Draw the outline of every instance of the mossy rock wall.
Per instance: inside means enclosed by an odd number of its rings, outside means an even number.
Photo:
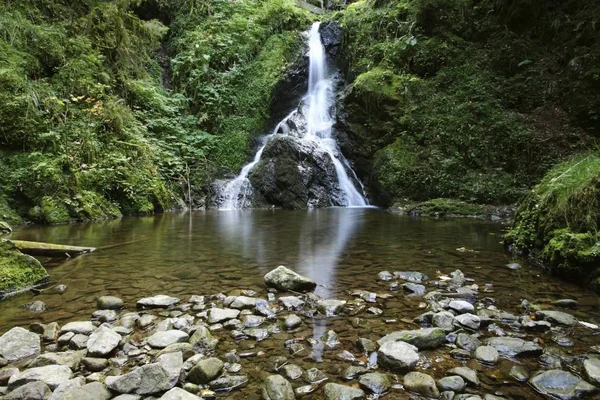
[[[16,250],[13,245],[0,239],[0,298],[15,292],[48,282],[50,278],[47,272],[38,260],[33,257],[23,254]]]

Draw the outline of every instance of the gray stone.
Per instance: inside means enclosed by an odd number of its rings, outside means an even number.
[[[210,388],[216,391],[229,391],[246,385],[248,381],[248,377],[243,375],[229,375],[209,382]]]
[[[34,359],[28,367],[33,368],[46,366],[53,365],[63,365],[73,370],[77,370],[81,361],[85,355],[85,351],[69,351],[65,352],[61,352],[55,353],[49,352],[42,354]]]
[[[387,335],[378,341],[378,343],[381,347],[384,343],[401,341],[408,343],[416,347],[420,350],[437,348],[446,342],[446,335],[445,331],[439,328],[423,328],[416,330],[409,330],[394,332]]]
[[[69,392],[86,384],[86,379],[81,376],[74,378],[69,380],[61,384],[54,390],[50,399],[53,400],[63,400],[66,394]]]
[[[594,384],[600,386],[600,358],[591,357],[583,361],[583,367],[586,375],[589,380]]]
[[[327,383],[324,387],[324,392],[325,400],[359,400],[365,398],[365,394],[362,390],[355,388],[339,384],[333,383]]]
[[[148,314],[146,314],[141,316],[136,320],[136,324],[139,328],[143,329],[151,325],[158,317],[154,315]]]
[[[401,372],[413,369],[419,360],[418,349],[414,346],[404,342],[387,342],[380,347],[378,351],[378,361],[381,366],[391,370]]]
[[[40,313],[46,310],[46,304],[43,302],[38,300],[36,301],[24,304],[21,307],[26,309],[31,312]]]
[[[295,364],[287,364],[282,367],[284,373],[287,378],[291,380],[295,380],[299,378],[303,375],[304,372],[302,368]]]
[[[305,301],[296,296],[286,296],[278,298],[278,301],[285,309],[298,311],[302,309],[305,305]]]
[[[91,334],[87,342],[88,354],[93,357],[106,357],[118,347],[121,340],[121,335],[120,335],[109,328],[102,326]]]
[[[481,345],[481,343],[478,339],[471,335],[462,332],[457,335],[456,340],[456,345],[460,348],[470,351],[474,351],[475,349]]]
[[[180,343],[185,342],[189,339],[189,335],[183,331],[175,330],[169,330],[161,332],[157,332],[148,338],[148,343],[151,347],[163,349],[164,348],[175,343]]]
[[[44,382],[38,381],[34,381],[23,385],[17,388],[2,398],[4,400],[46,400],[50,398],[52,394],[51,390]]]
[[[415,283],[420,283],[423,281],[427,280],[428,278],[427,276],[419,272],[411,271],[394,271],[394,276],[400,279]]]
[[[382,271],[378,273],[378,278],[383,281],[388,281],[393,279],[393,275],[388,271]]]
[[[360,376],[359,383],[361,387],[368,390],[373,393],[381,395],[389,390],[391,384],[388,378],[385,374],[375,372],[371,372]]]
[[[76,334],[80,334],[88,336],[94,331],[96,330],[96,326],[90,321],[76,321],[68,323],[61,328],[60,333],[63,334],[67,332],[71,332]]]
[[[514,365],[511,369],[509,373],[513,378],[520,382],[524,382],[528,380],[530,375],[529,374],[529,373],[524,367],[519,365]]]
[[[201,360],[190,370],[187,377],[187,381],[197,384],[204,384],[208,383],[218,377],[220,373],[223,368],[224,364],[220,359],[213,357],[207,359]]]
[[[369,372],[369,371],[370,370],[365,367],[352,365],[347,367],[342,374],[342,378],[346,380],[352,380],[360,376]]]
[[[440,379],[437,383],[438,388],[442,391],[447,391],[460,392],[465,389],[466,384],[463,378],[457,375],[447,376]]]
[[[183,389],[174,387],[163,395],[159,400],[201,400],[201,398],[191,393],[190,393]]]
[[[160,364],[169,374],[174,386],[178,381],[182,370],[183,364],[183,356],[181,352],[173,352],[160,355],[156,358],[156,362]]]
[[[334,299],[328,299],[326,300],[321,300],[317,302],[317,309],[322,315],[329,316],[333,316],[340,313],[343,309],[347,301],[338,300]]]
[[[475,358],[479,361],[485,364],[497,364],[499,357],[499,353],[494,347],[490,346],[479,346],[475,351]]]
[[[529,380],[529,384],[537,391],[542,394],[557,399],[564,400],[579,399],[596,393],[598,389],[574,375],[568,372],[560,370],[551,370],[540,373]]]
[[[470,313],[467,313],[456,316],[454,320],[455,325],[459,327],[463,327],[475,330],[479,329],[481,321],[479,317]]]
[[[103,296],[99,298],[98,297],[97,304],[98,309],[103,310],[119,310],[124,307],[122,306],[124,305],[123,300],[117,297],[113,296]]]
[[[254,328],[259,326],[265,322],[266,318],[261,316],[251,315],[246,315],[244,318],[243,322],[243,326],[247,328]]]
[[[291,385],[287,380],[280,375],[271,375],[265,379],[263,390],[263,400],[295,400],[295,394]]]
[[[0,337],[0,355],[9,363],[16,363],[23,360],[34,357],[40,353],[41,349],[40,339],[38,335],[20,327],[15,327],[10,330]]]
[[[141,395],[129,394],[122,394],[118,396],[113,398],[112,400],[142,400],[142,396]],[[152,398],[146,398],[149,400]]]
[[[480,382],[476,372],[468,367],[456,367],[451,369],[446,372],[447,375],[457,375],[463,378],[467,383],[477,387],[480,385]]]
[[[426,374],[418,372],[410,372],[404,376],[403,384],[405,389],[408,391],[417,393],[429,398],[438,398],[440,394],[437,388],[435,380],[430,376]]]
[[[48,366],[38,367],[29,369],[11,377],[8,384],[9,390],[13,390],[18,387],[34,381],[40,381],[44,383],[53,390],[61,384],[71,379],[73,373],[69,367],[62,365],[50,365]]]
[[[377,345],[372,340],[364,338],[360,338],[357,340],[357,344],[360,350],[366,352],[372,352],[377,350]]]
[[[255,307],[257,302],[256,298],[245,296],[238,296],[233,298],[231,302],[225,300],[224,305],[231,308],[236,309],[251,309]]]
[[[254,328],[243,329],[243,334],[254,339],[258,341],[262,341],[268,337],[268,329]]]
[[[305,380],[307,383],[316,384],[324,381],[328,379],[328,376],[317,368],[311,368],[306,371],[305,376]]]
[[[47,324],[44,328],[42,335],[42,339],[45,341],[53,342],[57,340],[60,330],[58,323],[54,322]]]
[[[157,358],[164,354],[179,352],[181,352],[184,360],[186,360],[195,355],[192,343],[175,343],[166,347],[158,352],[156,356]]]
[[[10,367],[6,367],[1,369],[0,370],[0,386],[6,386],[11,376],[16,375],[20,372],[18,368]]]
[[[536,343],[518,338],[506,337],[495,337],[487,339],[486,344],[493,347],[498,351],[500,355],[507,357],[538,355],[542,353],[543,349]]]
[[[535,316],[539,319],[542,319],[550,322],[566,326],[572,326],[577,324],[577,319],[571,315],[565,312],[557,311],[546,310],[544,311],[537,311]]]
[[[291,314],[286,317],[284,321],[284,325],[285,329],[290,330],[294,329],[301,325],[303,323],[302,322],[301,318],[294,314]]]
[[[417,296],[421,296],[425,294],[426,290],[425,286],[423,285],[411,282],[410,282],[402,284],[402,286],[403,290]]]
[[[159,295],[138,300],[137,305],[140,308],[167,308],[172,306],[180,302],[180,299],[164,295]]]
[[[109,361],[104,358],[89,358],[87,357],[82,359],[82,363],[87,370],[91,372],[98,372],[108,367],[109,363],[107,362]]]
[[[92,319],[103,323],[104,322],[112,322],[117,320],[119,316],[117,311],[113,310],[96,310],[92,315]]]
[[[300,292],[311,291],[315,289],[317,285],[315,282],[308,278],[300,275],[293,271],[283,266],[279,266],[265,275],[264,278],[266,285],[283,291],[298,291]]]
[[[449,331],[453,329],[454,323],[454,315],[450,312],[446,311],[442,311],[437,313],[432,316],[432,321],[433,325],[440,328],[446,330],[444,331]]]
[[[75,334],[71,339],[69,342],[69,348],[75,350],[79,350],[86,349],[89,336],[82,334]]]
[[[207,327],[203,326],[198,326],[190,338],[188,343],[193,344],[194,348],[198,348],[211,351],[217,347],[219,340],[213,337],[210,331]]]
[[[92,382],[77,388],[76,388],[66,393],[64,397],[63,396],[64,400],[107,400],[112,398],[112,395],[105,385],[99,382]]]
[[[452,300],[448,305],[449,308],[460,314],[469,313],[473,313],[474,311],[474,306],[470,303],[466,301],[462,300]]]
[[[216,324],[231,319],[237,319],[241,311],[233,309],[229,309],[211,308],[208,313],[208,324]]]
[[[135,393],[144,395],[162,392],[171,389],[174,384],[171,380],[170,374],[158,363],[154,363],[141,366],[136,368],[124,375],[115,377],[107,377],[105,383],[110,389],[120,393]]]

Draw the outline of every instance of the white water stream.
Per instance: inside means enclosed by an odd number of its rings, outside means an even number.
[[[320,22],[312,25],[309,35],[309,74],[308,91],[301,103],[306,120],[306,128],[301,139],[307,141],[313,142],[322,150],[329,155],[335,168],[339,186],[343,196],[343,205],[349,207],[363,207],[367,205],[366,200],[355,186],[354,181],[360,183],[350,165],[339,149],[338,145],[332,135],[332,128],[334,121],[330,111],[334,102],[333,87],[333,79],[327,75],[327,67],[325,50],[320,37],[319,28]],[[269,139],[279,132],[285,134],[289,133],[288,121],[298,113],[297,109],[280,121],[271,134],[264,137],[263,141],[252,162],[244,166],[238,176],[227,183],[224,187],[222,193],[224,199],[219,209],[223,210],[244,208],[248,206],[249,198],[252,194],[252,187],[248,177],[253,168],[260,160]],[[354,180],[349,177],[348,170],[352,173]]]

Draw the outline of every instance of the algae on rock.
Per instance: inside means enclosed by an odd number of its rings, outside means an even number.
[[[38,260],[33,257],[20,253],[10,242],[0,241],[0,299],[14,292],[45,283],[49,281],[49,276],[47,272]]]

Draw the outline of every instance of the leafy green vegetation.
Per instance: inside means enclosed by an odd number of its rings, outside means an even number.
[[[600,278],[600,234],[598,230],[600,226],[600,156],[596,153],[580,156],[560,164],[553,168],[519,205],[513,228],[506,236],[505,241],[517,250],[530,254],[541,260],[551,269],[566,276],[578,276],[586,278]]]
[[[1,212],[16,223],[19,214],[40,223],[62,223],[70,221],[109,218],[125,214],[152,213],[170,208],[191,194],[191,188],[198,192],[225,168],[235,172],[247,158],[253,135],[259,133],[268,119],[273,88],[302,43],[297,33],[309,26],[309,17],[289,0],[265,1],[257,0],[223,1],[85,0],[80,2],[27,0],[5,2],[0,5],[0,186]]]
[[[515,202],[557,162],[590,144],[589,135],[599,127],[600,77],[596,61],[600,55],[599,34],[590,15],[598,15],[600,9],[591,3],[526,1],[414,0],[393,1],[377,0],[361,0],[350,5],[345,12],[336,14],[345,31],[343,59],[348,76],[355,78],[344,101],[352,134],[374,161],[369,184],[383,203],[402,198],[421,200],[442,197],[456,198],[469,202],[497,204]]]

